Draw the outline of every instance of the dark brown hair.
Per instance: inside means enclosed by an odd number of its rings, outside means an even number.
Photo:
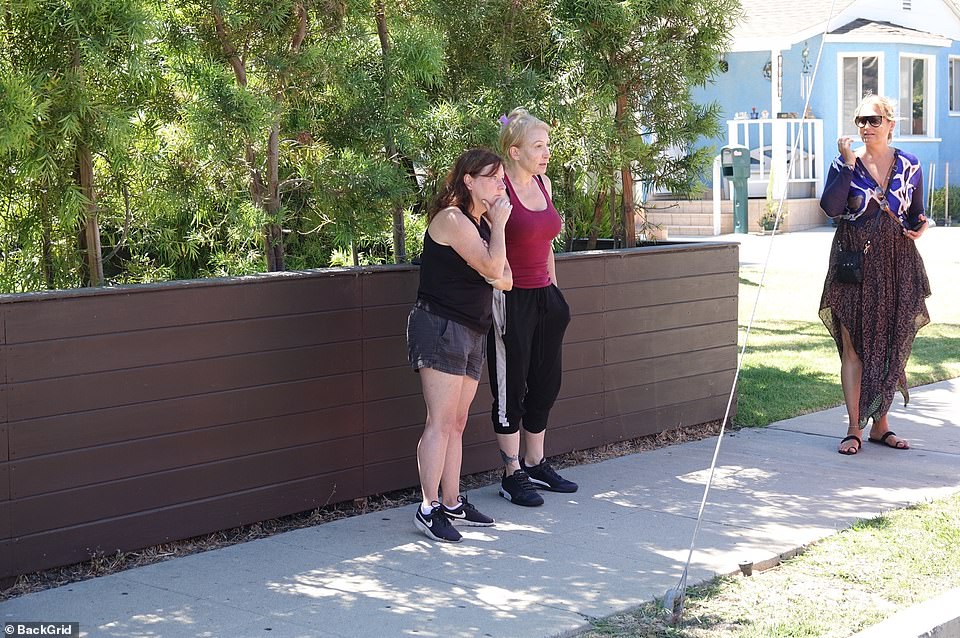
[[[442,186],[431,207],[428,214],[428,223],[442,210],[451,206],[457,207],[469,214],[471,205],[471,196],[464,179],[467,174],[472,176],[492,174],[499,169],[502,164],[502,158],[488,149],[476,148],[465,151],[457,160],[446,176]]]

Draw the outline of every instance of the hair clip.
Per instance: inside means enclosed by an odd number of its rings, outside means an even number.
[[[499,121],[501,125],[501,127],[506,127],[509,122],[509,118],[505,115],[507,114],[503,114],[499,117]]]

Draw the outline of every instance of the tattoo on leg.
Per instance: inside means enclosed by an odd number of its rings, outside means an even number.
[[[502,460],[505,465],[510,465],[510,464],[518,461],[519,456],[511,456],[507,454],[502,450],[499,450],[500,454]]]

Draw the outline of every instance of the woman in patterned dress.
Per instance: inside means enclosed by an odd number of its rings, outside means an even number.
[[[893,102],[885,97],[870,95],[863,99],[854,114],[863,147],[853,150],[850,136],[838,139],[839,155],[830,167],[820,205],[828,216],[840,219],[833,244],[819,314],[836,343],[841,358],[841,383],[849,418],[847,436],[841,441],[838,452],[849,456],[859,452],[862,441],[861,431],[872,421],[868,441],[900,450],[910,449],[908,442],[889,430],[887,414],[898,389],[907,403],[909,396],[905,368],[917,331],[930,321],[925,302],[931,291],[923,263],[914,243],[928,228],[923,208],[923,177],[917,157],[890,146],[895,125]],[[846,283],[836,280],[838,254],[842,250],[862,251],[862,283]]]

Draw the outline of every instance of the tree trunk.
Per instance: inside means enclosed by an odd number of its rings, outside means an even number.
[[[42,190],[41,201],[41,212],[43,223],[43,232],[42,261],[45,284],[48,290],[54,289],[55,279],[52,248],[53,240],[53,229],[52,214],[50,210],[48,192],[49,194],[49,186],[45,186]]]
[[[250,176],[249,190],[253,204],[267,212],[268,220],[263,229],[264,252],[267,271],[280,271],[284,269],[284,256],[282,236],[282,229],[276,221],[279,210],[278,174],[279,144],[279,125],[276,121],[270,130],[267,155],[267,183],[265,184],[257,166],[257,159],[252,144],[246,144],[245,158]],[[228,62],[233,70],[238,85],[247,87],[247,79],[244,60],[240,56],[227,31],[223,17],[214,6],[212,13],[216,33]],[[298,20],[298,27],[290,46],[294,51],[298,50],[306,33],[306,12],[301,3],[293,9]]]
[[[623,232],[623,247],[636,247],[635,205],[634,200],[634,183],[630,164],[628,160],[620,168],[623,195],[621,212]],[[623,87],[618,87],[616,102],[616,117],[617,127],[623,143],[635,133],[627,130],[629,120],[627,112],[628,106],[626,91]]]
[[[86,144],[81,142],[77,147],[76,155],[78,184],[85,199],[84,210],[84,232],[86,251],[86,259],[88,282],[89,286],[102,286],[104,278],[96,196],[94,185],[93,161],[92,152]]]
[[[576,200],[576,193],[574,183],[574,176],[573,169],[568,166],[564,166],[563,173],[563,185],[565,197],[565,201],[572,202]],[[569,213],[563,216],[565,229],[564,252],[571,252],[573,243],[576,226],[575,219],[576,215]]]
[[[280,212],[279,183],[279,122],[275,122],[271,128],[268,143],[266,198],[264,204],[264,208],[268,216],[268,220],[264,230],[265,236],[265,249],[267,269],[271,272],[283,271],[285,267],[282,227],[279,222]]]
[[[586,250],[595,250],[598,236],[600,223],[601,223],[607,196],[606,191],[602,189],[597,195],[595,203],[593,220],[591,224]]]
[[[385,14],[385,8],[383,0],[378,0],[375,4],[375,17],[382,54],[383,72],[383,81],[382,92],[384,109],[388,115],[385,128],[385,143],[388,160],[398,165],[398,151],[393,130],[393,123],[390,117],[392,94],[391,90],[392,74],[391,46],[388,33]],[[396,204],[393,210],[393,238],[395,263],[402,263],[406,261],[405,246],[405,231],[402,205]]]
[[[620,225],[621,217],[620,212],[617,208],[616,203],[616,186],[611,184],[609,191],[608,200],[611,224],[611,234],[614,241],[614,248],[619,248],[623,247],[622,240],[622,236],[620,232]]]

